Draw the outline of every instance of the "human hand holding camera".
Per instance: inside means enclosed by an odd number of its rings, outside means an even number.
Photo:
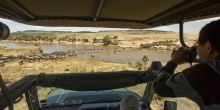
[[[178,50],[174,50],[171,56],[171,61],[175,62],[177,65],[182,64],[186,62],[187,62],[186,59],[186,55],[187,53],[186,48],[182,47],[181,46]]]
[[[197,55],[196,48],[198,47],[194,46],[190,48],[185,47],[181,47],[177,50],[174,50],[171,56],[171,61],[175,62],[177,64],[182,64],[187,62],[191,64],[193,64],[191,63],[197,61],[196,57]]]

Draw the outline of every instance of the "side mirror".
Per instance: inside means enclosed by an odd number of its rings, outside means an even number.
[[[177,103],[172,101],[165,101],[164,104],[164,110],[177,110]]]
[[[8,38],[10,33],[9,27],[3,23],[1,21],[0,23],[0,40],[3,40]]]

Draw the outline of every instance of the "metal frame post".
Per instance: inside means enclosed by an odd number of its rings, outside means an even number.
[[[149,83],[148,83],[145,90],[144,95],[142,99],[143,103],[143,105],[141,105],[144,110],[152,110],[150,106],[151,102],[155,92],[154,91],[153,84],[155,83],[151,82]]]
[[[185,44],[184,40],[184,36],[183,23],[185,22],[180,21],[179,24],[179,36],[180,42],[183,47],[189,47]]]
[[[14,110],[13,101],[13,99],[11,97],[7,87],[4,81],[3,80],[2,76],[1,75],[0,73],[0,89],[1,89],[0,93],[1,91],[6,100],[8,105],[8,109],[10,110]]]
[[[25,93],[26,100],[29,110],[39,110],[40,108],[38,97],[37,91],[36,87],[33,87],[31,88],[27,91]]]

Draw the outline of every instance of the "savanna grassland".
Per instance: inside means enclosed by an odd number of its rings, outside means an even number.
[[[113,47],[133,48],[137,50],[144,49],[154,49],[159,51],[162,50],[171,50],[176,47],[180,46],[178,39],[178,33],[172,32],[161,31],[139,30],[128,30],[124,31],[113,31],[91,32],[60,32],[34,31],[16,32],[11,34],[8,40],[10,42],[17,42],[32,43],[36,46],[30,47],[9,48],[6,46],[1,46],[0,42],[0,53],[2,57],[11,55],[16,57],[15,59],[8,61],[0,61],[0,72],[3,78],[7,85],[9,85],[18,80],[28,75],[44,73],[50,74],[51,73],[79,73],[92,72],[109,71],[132,70],[144,70],[149,67],[150,62],[149,61],[148,56],[137,63],[133,64],[122,63],[101,61],[80,58],[76,55],[65,55],[65,57],[55,59],[51,58],[40,60],[23,59],[17,56],[25,56],[29,57],[35,55],[41,56],[46,53],[42,53],[41,44],[45,43],[58,44],[66,44],[76,46],[74,45],[104,46],[104,48]],[[198,108],[191,102],[185,99],[176,99],[162,98],[158,96],[155,96],[153,101],[152,106],[155,110],[160,110],[163,106],[162,101],[167,100],[174,100],[180,102],[180,108],[177,110],[187,110],[190,108],[182,109],[181,106],[187,106],[193,108],[193,110]],[[44,88],[38,87],[39,99],[44,99],[47,95],[53,88]],[[141,95],[143,95],[146,84],[145,84],[129,88],[129,90],[136,92]],[[196,40],[196,36],[193,35],[185,34],[185,39],[189,45],[193,45]],[[15,110],[26,110],[27,108],[25,103],[25,99],[15,105]],[[142,48],[140,44],[148,44],[153,46],[147,48]],[[176,70],[179,71],[186,66],[182,66]],[[110,54],[116,54],[113,50]],[[167,44],[168,41],[172,41],[173,42]],[[106,40],[102,40],[105,38],[106,36]],[[158,44],[157,42],[162,42],[163,42]],[[104,55],[107,52],[103,52]]]
[[[9,37],[9,40],[24,42],[43,43],[61,43],[65,44],[86,45],[103,45],[103,38],[106,37],[110,37],[108,38],[112,40],[112,45],[116,45],[122,47],[140,47],[141,44],[143,44],[161,41],[166,41],[171,40],[176,44],[180,45],[178,41],[178,33],[174,32],[166,31],[146,30],[127,30],[123,31],[110,31],[90,32],[62,32],[56,31],[52,32],[42,31],[32,31],[16,32],[11,34],[11,37]],[[195,42],[197,38],[195,35],[185,34],[185,40],[191,45]]]

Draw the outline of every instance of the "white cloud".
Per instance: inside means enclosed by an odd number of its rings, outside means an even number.
[[[44,29],[44,27],[40,26],[35,26],[36,29]]]
[[[171,28],[168,26],[161,26],[163,27],[150,28],[150,30],[160,30],[167,31],[171,31]]]
[[[220,17],[213,17],[215,18],[211,18],[200,20],[194,21],[199,23],[204,22],[209,22],[214,21],[220,19]]]
[[[0,21],[5,23],[9,23],[13,21],[10,20],[8,20],[6,19],[0,18]]]

